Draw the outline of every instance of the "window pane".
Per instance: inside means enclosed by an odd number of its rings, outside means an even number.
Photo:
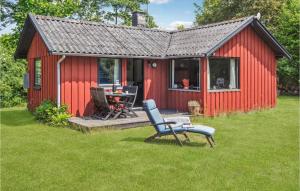
[[[170,71],[171,83],[171,88],[177,89],[198,90],[199,90],[200,79],[199,72],[200,72],[199,65],[199,60],[197,59],[176,59],[178,60],[173,60]]]
[[[237,59],[229,58],[215,58],[209,60],[209,87],[211,90],[218,89],[234,89],[239,88],[238,83],[239,85],[239,80],[238,76],[239,70],[239,64]]]
[[[121,67],[120,60],[118,59],[104,58],[100,58],[99,61],[98,82],[101,84],[111,84],[115,83],[116,84],[120,84],[121,78]]]
[[[34,86],[40,86],[41,84],[41,61],[40,59],[36,59],[34,62]]]

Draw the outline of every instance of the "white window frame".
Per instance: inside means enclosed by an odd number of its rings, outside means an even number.
[[[231,92],[240,91],[240,65],[241,65],[240,61],[240,57],[219,57],[222,58],[230,59],[230,64],[234,63],[231,61],[239,60],[239,69],[236,75],[237,79],[235,79],[235,83],[239,82],[238,83],[239,88],[235,88],[229,89],[231,88],[225,89],[210,89],[210,66],[209,68],[210,64],[210,58],[207,58],[207,88],[208,92]],[[217,58],[216,56],[215,58]],[[237,80],[238,78],[238,82]],[[231,82],[231,79],[230,80]]]
[[[189,89],[183,89],[175,88],[174,85],[175,85],[174,80],[175,70],[174,72],[175,68],[175,59],[172,59],[170,65],[171,65],[170,70],[172,71],[168,72],[172,75],[169,76],[169,86],[168,90],[175,91],[192,92],[200,92],[201,90],[201,60],[200,58],[196,58],[198,62],[199,66],[199,86],[198,88],[200,89],[193,89],[195,90]],[[186,58],[186,59],[190,59],[189,58]],[[191,59],[192,59],[194,58],[190,58]]]
[[[41,89],[42,83],[42,59],[39,57],[38,57],[34,59],[34,64],[33,62],[34,68],[33,66],[34,70],[34,76],[33,85],[34,89]],[[38,61],[40,63],[40,67],[39,84],[38,84],[36,80],[37,80],[37,76],[36,69],[37,71],[36,65]]]
[[[121,86],[122,84],[122,59],[118,58],[110,58],[104,57],[102,58],[98,58],[97,63],[98,66],[97,71],[98,69],[97,74],[97,83],[99,87],[112,87],[113,85],[117,86]],[[116,84],[111,83],[101,84],[100,81],[99,74],[100,76],[99,72],[99,68],[101,63],[101,59],[110,59],[119,60],[120,70],[120,76],[119,83],[114,83]]]

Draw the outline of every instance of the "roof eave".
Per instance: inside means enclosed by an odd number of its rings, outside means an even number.
[[[15,53],[14,56],[15,59],[22,59],[27,57],[27,55],[19,53],[20,49],[21,46],[23,42],[22,41],[24,37],[25,39],[25,31],[26,31],[29,24],[31,24],[28,22],[31,22],[35,30],[35,32],[37,31],[41,37],[47,48],[49,52],[49,53],[53,51],[53,49],[51,45],[47,39],[45,35],[41,29],[38,23],[37,22],[36,18],[30,13],[29,13],[26,20],[22,31],[20,36],[20,40],[19,40],[17,48]],[[27,53],[29,48],[28,46]]]
[[[278,41],[266,28],[260,21],[256,19],[253,23],[255,25],[260,28],[269,39],[270,40],[273,42],[276,47],[280,50],[282,54],[280,55],[275,55],[279,57],[284,57],[284,56],[289,59],[293,58],[292,57],[283,45],[281,45]]]
[[[291,56],[288,52],[276,39],[266,28],[257,18],[253,16],[248,19],[237,29],[220,41],[212,48],[206,53],[207,56],[211,56],[213,53],[227,42],[234,36],[244,29],[245,28],[250,24],[252,23],[256,26],[260,28],[263,32],[272,42],[275,46],[275,47],[279,49],[281,53],[280,55],[275,55],[278,57],[286,57],[291,60]]]
[[[58,52],[50,51],[49,54],[54,55],[59,55],[74,56],[91,57],[100,57],[117,58],[132,58],[149,59],[166,59],[183,58],[201,58],[206,56],[205,54],[197,55],[178,55],[154,56],[146,56],[128,55],[119,55],[105,54],[101,54],[83,53],[76,53],[62,52]]]
[[[46,37],[46,36],[42,30],[37,22],[36,18],[33,16],[35,15],[29,14],[29,16],[34,25],[35,29],[37,30],[46,46],[49,52],[53,51],[53,48],[50,43]]]

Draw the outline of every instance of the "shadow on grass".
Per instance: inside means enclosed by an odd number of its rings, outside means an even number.
[[[24,108],[25,109],[15,108],[17,109],[6,110],[2,110],[0,111],[1,119],[1,124],[9,126],[14,126],[14,127],[18,126],[22,126],[27,125],[37,124],[37,123],[34,119],[34,117],[28,110]]]
[[[150,141],[144,142],[145,138],[143,137],[127,137],[129,138],[122,139],[122,141],[133,142],[141,142],[149,144],[167,145],[170,145],[179,146],[175,139],[159,138],[154,139]],[[205,143],[194,142],[192,141],[190,142],[181,140],[183,144],[183,146],[198,147],[204,147],[208,145]]]

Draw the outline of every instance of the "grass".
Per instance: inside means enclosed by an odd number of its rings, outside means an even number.
[[[50,127],[37,123],[29,112],[24,108],[1,109],[1,189],[8,191],[28,190],[33,191],[56,190],[83,190],[87,191],[98,190],[216,190],[285,190],[290,191],[299,189],[299,149],[299,115],[298,110],[299,102],[297,97],[280,97],[277,108],[263,111],[213,118],[195,118],[193,123],[200,123],[212,126],[217,129],[216,136],[217,145],[214,149],[210,149],[203,138],[197,135],[191,135],[192,143],[180,148],[169,138],[151,143],[143,143],[144,138],[154,133],[154,129],[150,127],[124,130],[108,130],[89,135],[65,128],[58,128]]]

